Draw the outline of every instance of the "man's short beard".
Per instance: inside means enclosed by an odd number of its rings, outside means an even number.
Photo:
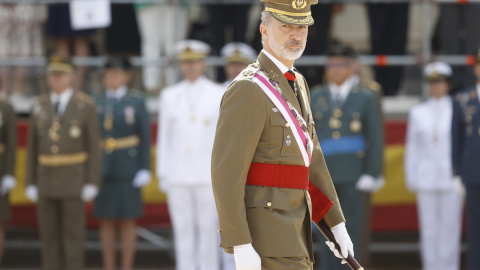
[[[300,41],[290,41],[286,43],[283,47],[274,39],[273,31],[271,30],[269,26],[268,25],[267,29],[269,37],[267,42],[272,51],[280,57],[284,59],[290,60],[292,61],[297,59],[301,57],[305,49],[305,44]],[[292,45],[299,45],[302,47],[299,49],[290,49],[286,47],[291,46]]]

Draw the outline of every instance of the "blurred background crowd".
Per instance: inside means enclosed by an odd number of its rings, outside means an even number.
[[[183,212],[184,197],[179,192],[176,201],[160,172],[161,168],[178,166],[170,161],[159,164],[162,155],[176,155],[166,151],[178,141],[162,141],[162,116],[177,109],[165,100],[172,89],[219,88],[212,95],[219,99],[229,83],[262,49],[261,36],[258,30],[263,3],[255,0],[187,0],[95,1],[40,1],[3,1],[0,5],[0,95],[9,101],[16,116],[16,167],[12,173],[17,183],[10,191],[11,214],[5,224],[5,252],[0,266],[7,269],[40,268],[39,222],[31,191],[25,195],[30,175],[27,161],[32,142],[26,137],[33,124],[41,131],[43,121],[36,113],[36,97],[52,91],[52,71],[44,67],[53,63],[74,65],[76,70],[68,89],[94,97],[101,131],[95,140],[107,142],[108,136],[128,138],[129,125],[115,134],[109,126],[116,118],[111,100],[124,98],[126,90],[107,92],[126,86],[134,97],[146,102],[123,105],[120,115],[130,125],[143,110],[150,120],[139,136],[148,141],[146,156],[133,175],[138,190],[125,192],[136,203],[133,218],[119,225],[124,250],[137,250],[135,265],[139,269],[157,268],[173,269],[179,252],[195,252],[190,250],[179,250],[174,238],[190,233],[180,226],[175,233],[171,228],[190,220],[188,216],[174,216],[172,209]],[[421,172],[427,175],[438,166],[450,175],[462,173],[453,171],[463,157],[476,165],[480,160],[463,152],[464,139],[480,135],[476,114],[480,106],[468,103],[478,97],[470,88],[480,81],[480,73],[475,76],[480,60],[480,1],[365,1],[319,0],[319,4],[312,6],[312,15],[316,23],[309,28],[306,51],[294,65],[305,77],[312,91],[340,85],[362,85],[375,93],[375,109],[378,135],[384,138],[379,147],[381,153],[376,158],[378,172],[374,177],[385,179],[383,187],[356,188],[366,203],[355,223],[363,226],[358,248],[362,250],[361,260],[371,269],[461,269],[468,269],[465,257],[452,258],[453,268],[429,267],[426,261],[438,258],[426,255],[425,250],[432,249],[432,236],[419,235],[420,228],[431,228],[441,217],[420,218],[422,214],[444,209],[429,210],[431,205],[440,204],[424,193],[429,189],[415,184],[423,175],[411,168],[421,160],[444,159],[445,163],[434,164]],[[99,211],[90,202],[86,204],[86,266],[90,268],[102,265],[107,269],[115,265],[111,250],[115,249],[115,225],[109,222],[109,206]],[[453,253],[463,255],[466,250],[466,224],[463,220],[463,199],[449,206],[455,218],[445,218],[456,222],[448,228],[459,233],[444,241],[453,241]],[[192,133],[186,128],[164,136],[195,141],[197,145],[208,144],[212,131],[205,130],[205,135]],[[334,122],[322,117],[324,108],[320,106],[314,119],[336,135],[342,125],[341,112]],[[191,105],[199,96],[186,97],[185,108],[190,108],[189,122],[193,123],[203,115]],[[432,117],[412,116],[422,110],[418,103],[425,100],[431,104]],[[105,156],[102,182],[105,182],[105,167],[127,169],[132,164],[112,165]],[[209,115],[202,125],[212,128],[218,116]],[[226,270],[232,258],[222,258],[220,251],[217,259]],[[127,254],[121,265],[133,265],[134,257]],[[448,185],[440,188],[434,182],[431,187],[435,192],[454,188]],[[68,131],[70,137],[76,137],[76,126],[73,121]],[[345,122],[343,127],[355,132],[350,123],[357,123],[355,118]],[[451,151],[458,153],[457,164],[450,164]],[[124,154],[131,157],[142,156],[140,149]],[[457,113],[448,111],[455,99],[458,104]],[[317,245],[323,245],[323,236],[315,232]],[[118,76],[119,83],[107,82],[107,76]],[[209,151],[195,152],[200,159],[208,157]],[[450,123],[453,116],[461,120],[452,126],[438,123]],[[186,45],[179,41],[187,39],[202,42]],[[236,53],[243,54],[243,61],[230,57]],[[466,130],[450,137],[451,129]],[[479,150],[480,142],[471,144],[472,151]],[[203,64],[189,66],[185,63],[194,60]],[[233,42],[240,42],[239,47],[224,47]],[[199,165],[188,173],[194,174],[202,169]],[[452,98],[444,102],[431,102],[445,99],[449,93]],[[461,192],[461,185],[454,184],[456,192]],[[98,190],[88,196],[90,200],[97,195]],[[50,55],[60,55],[59,60],[51,59]],[[8,118],[5,113],[0,119],[2,123]],[[343,73],[334,66],[346,67]],[[193,150],[185,146],[184,154]],[[366,153],[356,153],[359,159]],[[426,66],[435,61],[442,63]]]

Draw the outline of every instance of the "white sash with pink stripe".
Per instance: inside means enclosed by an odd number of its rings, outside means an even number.
[[[282,94],[277,91],[267,77],[262,71],[259,71],[254,75],[253,80],[264,92],[279,110],[284,118],[288,123],[300,150],[306,167],[309,167],[311,162],[311,155],[313,148],[313,143],[308,132],[307,123],[303,118],[301,114],[292,106],[286,103],[288,102],[282,98]],[[302,125],[306,126],[303,130],[301,126]]]

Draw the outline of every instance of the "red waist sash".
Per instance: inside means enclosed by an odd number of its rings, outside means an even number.
[[[312,210],[312,221],[318,223],[326,214],[333,204],[333,202],[319,189],[315,185],[309,181],[309,168],[304,166],[256,163],[251,163],[247,178],[246,184],[251,185],[275,187],[283,188],[300,189],[308,190],[311,198]]]
[[[297,189],[308,189],[309,183],[309,168],[304,166],[257,163],[251,163],[246,183],[248,185],[253,185],[275,187]]]

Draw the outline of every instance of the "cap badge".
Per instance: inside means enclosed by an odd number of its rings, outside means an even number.
[[[292,3],[292,7],[297,10],[300,10],[306,7],[307,4],[307,0],[293,0]]]

